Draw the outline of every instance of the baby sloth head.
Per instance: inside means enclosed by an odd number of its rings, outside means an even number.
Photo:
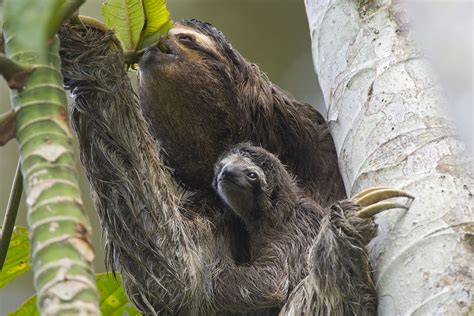
[[[217,193],[236,215],[240,217],[249,228],[250,228],[266,218],[281,215],[273,212],[275,203],[282,200],[285,202],[292,201],[296,196],[296,187],[291,177],[285,169],[281,162],[271,153],[260,147],[253,146],[247,143],[242,143],[233,148],[220,157],[215,166],[215,170],[213,182],[213,186]]]

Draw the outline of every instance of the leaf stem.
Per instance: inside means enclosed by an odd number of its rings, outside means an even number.
[[[17,166],[12,188],[10,194],[6,211],[2,227],[2,231],[0,239],[0,272],[2,269],[4,264],[14,228],[23,189],[23,184],[21,170],[20,171],[21,162],[19,158]]]

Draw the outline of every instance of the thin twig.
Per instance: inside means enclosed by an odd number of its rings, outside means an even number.
[[[0,239],[0,271],[2,270],[6,257],[8,249],[11,239],[18,211],[22,193],[23,189],[23,184],[21,170],[21,164],[19,159],[17,166],[16,172],[7,207],[2,227],[2,231]]]
[[[3,31],[4,30],[0,30],[0,53],[5,53],[4,46]]]
[[[74,25],[78,25],[82,27],[83,28],[85,28],[85,26],[82,22],[79,17],[79,11],[75,11],[71,16],[69,20],[70,23]]]
[[[4,77],[8,84],[11,89],[21,89],[23,86],[26,80],[30,75],[33,69],[21,65],[9,58],[4,54],[0,52],[0,74]]]
[[[1,146],[5,145],[8,141],[15,137],[16,123],[16,114],[14,111],[10,111],[10,112],[0,115],[0,146]]]

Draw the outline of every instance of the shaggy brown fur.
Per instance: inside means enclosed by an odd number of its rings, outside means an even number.
[[[225,154],[217,165],[214,178],[214,188],[234,213],[244,221],[250,233],[251,264],[247,266],[229,268],[217,276],[215,283],[218,302],[223,308],[231,310],[254,309],[283,304],[289,293],[293,292],[281,314],[302,315],[375,315],[376,302],[373,288],[366,244],[375,234],[374,225],[368,220],[361,220],[355,217],[355,212],[359,210],[358,206],[348,200],[336,204],[327,210],[311,199],[299,188],[278,159],[266,150],[246,144],[240,144]]]
[[[168,55],[153,47],[146,52],[139,64],[139,99],[146,118],[150,121],[153,135],[159,139],[167,157],[167,164],[175,169],[175,175],[187,186],[200,189],[209,188],[212,180],[213,166],[219,155],[231,146],[244,141],[250,141],[263,147],[278,156],[300,180],[304,188],[310,190],[314,198],[322,204],[326,205],[346,197],[342,180],[339,173],[335,148],[326,123],[322,116],[309,105],[295,100],[269,81],[256,65],[248,62],[227,42],[222,33],[207,23],[192,20],[175,23],[175,31],[164,43],[169,49]],[[209,39],[212,45],[202,42],[197,34]]]
[[[252,141],[279,155],[315,199],[323,205],[344,197],[344,191],[338,170],[335,150],[325,122],[320,115],[308,105],[295,101],[265,79],[256,66],[248,63],[226,42],[222,34],[209,25],[194,21],[176,23],[191,28],[214,42],[217,54],[177,43],[177,35],[171,36],[167,42],[170,50],[175,53],[162,69],[154,63],[165,57],[152,49],[145,55],[140,67],[140,104],[152,125],[153,139],[125,71],[123,55],[112,39],[112,33],[103,33],[92,29],[84,30],[74,26],[66,26],[61,33],[61,52],[65,84],[71,91],[75,101],[71,111],[72,124],[78,136],[82,160],[90,183],[105,238],[109,265],[122,273],[124,285],[130,298],[145,314],[193,314],[210,315],[221,311],[216,304],[212,286],[213,275],[245,259],[246,241],[233,219],[223,212],[210,186],[213,163],[224,147],[245,140]],[[244,247],[238,250],[236,244]]]

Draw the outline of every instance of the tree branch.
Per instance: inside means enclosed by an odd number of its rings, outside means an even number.
[[[14,111],[10,111],[10,112],[0,115],[0,146],[1,146],[5,145],[8,141],[15,137],[16,125],[16,114]]]
[[[21,65],[15,62],[2,53],[0,53],[0,74],[4,77],[8,84],[11,89],[21,89],[28,78],[32,72],[32,68],[28,68]]]
[[[357,192],[364,188],[375,186],[393,186],[412,192],[416,197],[408,212],[392,211],[377,215],[378,235],[369,245],[379,302],[378,311],[379,315],[438,314],[468,314],[472,309],[473,274],[464,272],[471,271],[474,260],[472,249],[473,232],[472,189],[474,185],[472,170],[472,159],[459,139],[447,115],[449,108],[442,96],[441,87],[434,76],[429,63],[416,48],[406,14],[398,1],[385,1],[305,0],[312,41],[313,59],[328,110],[329,127],[338,152],[340,169],[348,192]],[[365,215],[371,216],[374,209],[366,209]]]
[[[4,53],[4,45],[3,34],[3,30],[0,30],[0,53]]]
[[[6,257],[9,245],[11,240],[12,234],[15,224],[20,202],[23,189],[22,176],[20,168],[21,164],[20,159],[17,165],[16,172],[13,183],[2,227],[2,230],[0,238],[0,271],[2,270]]]
[[[51,21],[48,31],[48,37],[53,37],[66,20],[67,20],[72,16],[78,11],[80,7],[86,0],[67,0],[60,8],[55,20]]]

